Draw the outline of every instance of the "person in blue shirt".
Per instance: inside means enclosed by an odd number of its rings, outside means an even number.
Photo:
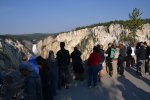
[[[19,68],[21,73],[25,78],[24,85],[25,83],[25,95],[26,93],[25,98],[25,99],[30,100],[43,100],[42,91],[41,85],[41,81],[39,76],[34,70],[31,64],[27,61],[27,57],[24,55],[22,59],[23,61],[19,64]]]

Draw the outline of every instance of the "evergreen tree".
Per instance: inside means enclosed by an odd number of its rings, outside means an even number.
[[[135,43],[136,39],[135,41],[136,33],[137,29],[141,29],[143,24],[145,23],[141,20],[140,16],[142,15],[142,14],[139,9],[135,8],[134,8],[132,12],[133,13],[129,13],[129,20],[127,21],[127,25],[126,25],[129,30],[131,31],[129,35],[129,37],[132,37],[132,40],[133,38]]]

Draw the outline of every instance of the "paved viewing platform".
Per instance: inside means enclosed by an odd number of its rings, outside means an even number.
[[[124,73],[124,76],[117,75],[116,77],[109,77],[109,75],[107,74],[103,76],[101,82],[98,83],[97,87],[93,87],[91,88],[87,87],[87,79],[86,79],[83,81],[79,81],[73,80],[71,83],[71,87],[68,89],[66,89],[62,88],[59,92],[57,96],[55,96],[55,100],[150,100],[150,75],[146,74],[141,77],[137,75],[135,70],[132,68],[128,69],[126,69]]]

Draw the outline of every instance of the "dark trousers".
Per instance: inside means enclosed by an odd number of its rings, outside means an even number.
[[[92,85],[92,81],[94,86],[95,84],[96,86],[97,81],[98,71],[97,72],[98,69],[97,68],[99,67],[95,66],[89,66],[88,71],[88,77],[89,75],[88,80],[88,86]]]
[[[144,74],[145,72],[145,60],[139,60],[138,63],[138,69],[139,73]]]
[[[58,81],[58,89],[62,89],[61,88],[62,85],[67,86],[69,83],[69,69],[67,65],[65,66],[59,66],[58,72],[59,76]]]
[[[145,63],[145,73],[149,73],[149,69],[150,65],[149,62],[150,64],[149,60],[146,60]]]
[[[117,66],[118,64],[117,68],[117,72],[122,75],[124,72],[124,58],[120,57],[119,56],[118,61]]]
[[[135,63],[135,62],[134,58],[130,55],[129,55],[127,56],[126,57],[126,67],[130,67],[134,65]]]
[[[110,76],[112,76],[113,72],[112,59],[109,57],[107,57],[106,60],[106,69]]]

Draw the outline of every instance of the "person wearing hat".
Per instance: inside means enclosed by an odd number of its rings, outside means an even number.
[[[39,67],[36,61],[37,56],[36,56],[38,51],[36,45],[37,44],[33,44],[32,50],[33,54],[29,59],[28,61],[32,66],[32,67],[35,72],[35,73],[39,75]]]

